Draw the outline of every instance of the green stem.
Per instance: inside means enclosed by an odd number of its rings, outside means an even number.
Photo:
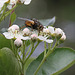
[[[34,43],[32,43],[32,47],[31,52],[24,62],[25,65],[26,62],[30,57],[34,51],[33,48],[34,50]]]
[[[37,75],[38,72],[43,63],[45,62],[46,58],[47,57],[44,57],[39,66],[35,72],[34,75]]]
[[[34,48],[34,44],[32,44],[32,48],[31,52],[27,58],[26,59],[24,63],[24,65],[33,53],[36,48],[39,44],[41,42],[37,42],[36,46]]]
[[[41,62],[37,69],[34,73],[34,75],[37,75],[38,72],[41,67],[45,61],[48,56],[52,53],[57,45],[58,41],[57,40],[52,50],[48,50],[47,54],[46,55]]]
[[[44,58],[46,55],[46,42],[44,42],[44,49],[45,47],[44,54]]]
[[[53,52],[56,47],[58,43],[58,40],[56,40],[56,42],[53,48],[47,52],[46,58],[47,57]]]
[[[15,52],[14,47],[14,42],[11,38],[11,43],[12,51]]]
[[[53,46],[53,41],[51,44],[51,49]]]
[[[24,60],[25,52],[25,48],[26,44],[25,46],[25,41],[23,41],[23,62]]]
[[[15,55],[17,58],[18,52],[18,48],[15,46],[14,45],[15,49]]]
[[[51,50],[51,47],[49,42],[48,45],[48,50]]]
[[[7,16],[13,11],[11,10],[14,10],[17,6],[16,4],[12,9],[4,13],[6,14],[1,18],[0,17],[0,22]]]
[[[53,48],[51,49],[54,50],[58,43],[58,40],[56,40],[56,42]]]
[[[18,57],[21,63],[22,63],[22,60],[19,54],[17,54]]]
[[[0,14],[4,8],[5,5],[4,4],[0,11]]]
[[[1,22],[3,17],[5,18],[5,13],[7,5],[5,3],[3,12],[0,18],[0,22]]]
[[[24,62],[25,52],[25,48],[26,44],[25,46],[25,41],[23,41],[23,51],[22,55],[23,53],[22,64],[22,71],[21,75],[24,75],[24,71],[25,73],[24,68]]]
[[[27,51],[24,59],[25,59],[28,54],[29,53],[32,46],[31,44],[29,48]]]

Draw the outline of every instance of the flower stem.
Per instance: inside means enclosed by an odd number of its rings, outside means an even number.
[[[49,42],[48,45],[48,50],[51,50],[51,46]]]
[[[17,6],[16,4],[12,9],[6,12],[5,11],[4,17],[3,15],[0,19],[0,23],[4,18],[5,20],[5,17],[9,15],[13,9],[14,10]]]
[[[30,51],[32,46],[31,44],[27,52],[26,53],[25,57],[24,60]]]
[[[13,9],[10,14],[10,17],[15,11],[15,9]],[[11,18],[9,21],[9,28],[11,25]],[[13,7],[12,8],[16,5],[15,4],[11,6]]]
[[[7,5],[6,4],[2,7],[4,7],[4,9],[2,14],[0,18],[0,22],[1,22],[3,17],[5,18],[5,13]]]
[[[31,52],[24,62],[24,65],[28,59],[29,59],[33,52],[34,47],[34,43],[32,43],[32,47]]]
[[[34,75],[37,75],[38,72],[41,67],[45,61],[48,56],[52,53],[57,45],[58,41],[57,40],[53,48],[51,49],[53,50],[48,50],[47,54],[45,55],[37,69],[34,73]]]
[[[25,73],[24,68],[24,62],[25,52],[26,44],[25,46],[25,41],[23,41],[23,53],[22,64],[22,74],[20,75],[24,75],[24,71]]]
[[[44,49],[45,47],[44,54],[44,58],[46,55],[46,42],[44,42]]]
[[[58,43],[57,39],[56,42],[54,46],[50,51],[49,49],[46,55],[47,58],[52,52],[53,52],[56,47]]]
[[[44,57],[36,71],[35,70],[34,75],[37,75],[38,72],[43,63],[45,62],[46,58],[47,57]]]
[[[32,48],[31,52],[27,58],[26,59],[24,63],[24,65],[33,53],[36,48],[39,44],[41,42],[37,42],[36,46],[34,48],[34,43],[32,44]]]

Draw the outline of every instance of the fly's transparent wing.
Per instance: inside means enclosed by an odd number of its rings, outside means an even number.
[[[53,19],[43,19],[39,20],[40,23],[45,26],[52,25],[54,25],[56,17],[51,18]]]

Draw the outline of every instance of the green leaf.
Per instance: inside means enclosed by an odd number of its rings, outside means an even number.
[[[0,49],[4,47],[7,47],[11,49],[11,44],[10,40],[6,39],[1,33],[0,36]]]
[[[53,53],[50,55],[49,56],[44,63],[40,69],[37,75],[58,75],[60,73],[64,71],[70,67],[75,63],[75,51],[69,48],[58,48],[56,49],[55,49]],[[38,58],[31,63],[27,70],[26,75],[34,75],[34,73],[41,62],[41,61],[43,58],[43,53],[39,56],[38,57]]]
[[[16,16],[15,12],[13,12],[10,17],[11,22],[11,26],[12,25],[16,18]]]
[[[19,75],[19,66],[18,61],[15,57],[13,53],[10,49],[6,48],[2,48],[1,50],[0,48],[0,75]]]
[[[55,17],[51,18],[53,19],[45,19],[39,20],[40,23],[45,26],[52,25],[55,23]]]

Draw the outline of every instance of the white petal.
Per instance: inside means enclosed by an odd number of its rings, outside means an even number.
[[[47,39],[46,42],[48,43],[52,43],[54,41],[50,39]]]
[[[43,41],[47,40],[46,39],[46,38],[42,36],[38,36],[37,38]]]
[[[51,34],[55,33],[54,32],[54,27],[50,26],[48,26],[48,28]]]
[[[21,37],[21,39],[26,40],[32,39],[28,37]]]
[[[0,1],[5,2],[10,1],[8,0],[0,0]]]
[[[3,34],[7,39],[11,39],[15,36],[12,35],[8,32],[4,32]]]
[[[31,0],[25,0],[24,4],[26,5],[30,4]]]
[[[7,39],[12,39],[14,37],[12,36],[6,36]]]

